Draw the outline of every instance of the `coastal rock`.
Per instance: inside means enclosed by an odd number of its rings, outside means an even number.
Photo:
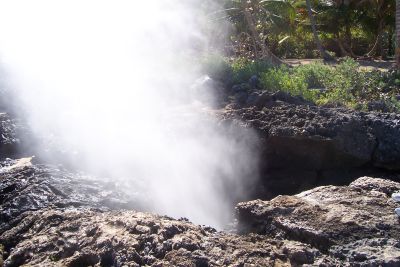
[[[296,240],[308,244],[333,257],[352,264],[359,264],[359,266],[378,266],[382,265],[395,266],[400,264],[400,227],[399,218],[395,215],[394,210],[398,205],[389,196],[394,192],[400,190],[400,183],[368,177],[361,177],[348,186],[323,186],[292,196],[279,196],[269,201],[257,200],[238,204],[236,208],[239,226],[239,230],[243,233],[256,233],[268,236],[272,238]]]
[[[127,197],[109,184],[83,177],[79,174],[49,166],[35,164],[12,168],[0,174],[1,185],[0,204],[1,217],[0,222],[0,260],[5,267],[26,265],[33,266],[205,266],[285,266],[307,264],[322,264],[326,266],[337,264],[336,260],[307,244],[292,240],[279,240],[256,234],[241,235],[224,231],[217,231],[211,227],[194,225],[186,219],[177,219],[132,210]]]
[[[397,266],[400,262],[400,224],[393,212],[396,205],[389,195],[400,189],[400,183],[368,177],[359,178],[348,186],[328,186],[320,187],[292,196],[280,196],[270,201],[256,200],[237,205],[238,231],[219,231],[207,226],[194,225],[185,218],[178,219],[133,210],[135,202],[117,188],[106,182],[52,166],[30,164],[24,160],[15,162],[8,168],[3,168],[0,177],[1,182],[0,259],[4,266],[153,266],[303,266]]]
[[[0,113],[0,159],[4,159],[8,157],[12,157],[17,154],[21,146],[21,140],[19,134],[22,127],[20,123],[12,118],[6,113]]]
[[[283,93],[273,95],[265,93],[261,94],[253,93],[249,107],[228,106],[218,114],[222,121],[230,122],[256,131],[260,140],[259,148],[261,156],[260,177],[265,189],[258,196],[267,199],[277,195],[273,193],[278,191],[282,194],[294,194],[306,189],[325,184],[344,185],[361,176],[381,176],[400,181],[400,177],[396,174],[400,169],[400,115],[396,114],[365,112],[360,112],[343,108],[329,108],[310,105],[303,103],[295,97],[285,98]]]
[[[0,238],[0,242],[7,245],[10,239],[16,239],[17,243],[9,253],[4,262],[4,266],[18,266],[25,264],[33,266],[181,266],[284,266],[306,264],[312,264],[318,262],[333,263],[333,260],[307,245],[293,241],[279,241],[256,235],[243,236],[216,231],[210,227],[198,226],[184,220],[175,220],[168,217],[131,211],[98,212],[91,210],[70,210],[66,211],[44,210],[40,212],[29,212],[19,224],[26,227],[16,227],[2,234]]]
[[[117,188],[117,184],[113,182],[77,173],[70,172],[60,167],[44,165],[34,165],[30,164],[17,166],[22,161],[14,161],[7,166],[0,169],[0,232],[4,231],[13,227],[13,220],[23,217],[25,212],[39,210],[47,208],[73,208],[90,207],[105,210],[127,208],[139,208],[139,202],[135,199],[134,195],[129,196]]]

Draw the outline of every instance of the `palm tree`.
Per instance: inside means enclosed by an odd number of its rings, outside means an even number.
[[[324,48],[323,47],[319,38],[316,26],[315,20],[312,9],[310,0],[306,0],[306,2],[308,13],[309,18],[313,34],[314,38],[314,40],[321,55],[324,59],[325,60],[330,61],[334,61],[334,58],[328,54]]]
[[[277,33],[287,35],[278,42],[281,43],[288,39],[290,34],[294,30],[294,26],[296,22],[296,9],[292,4],[297,0],[225,0],[224,11],[227,11],[227,16],[234,24],[239,32],[238,36],[251,41],[251,46],[254,50],[253,54],[255,58],[268,60],[273,64],[279,65],[286,64],[273,53],[267,41],[267,34],[276,35]]]
[[[258,46],[260,47],[261,51],[261,59],[265,59],[269,60],[272,64],[280,65],[285,63],[284,62],[271,52],[271,51],[265,43],[260,37],[260,35],[257,30],[256,25],[254,21],[253,15],[251,13],[252,8],[251,5],[251,1],[245,0],[241,0],[242,8],[242,9],[246,23],[249,29],[253,39]]]
[[[375,56],[373,55],[383,56],[383,46],[382,46],[385,29],[387,27],[389,19],[393,17],[394,6],[399,1],[389,0],[362,0],[358,2],[358,6],[365,5],[369,9],[375,14],[376,26],[376,39],[371,49],[367,54],[367,56]]]

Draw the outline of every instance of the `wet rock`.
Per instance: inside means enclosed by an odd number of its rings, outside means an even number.
[[[23,128],[21,124],[17,121],[12,119],[8,114],[4,113],[0,113],[0,159],[3,159],[16,156],[19,151],[21,147],[21,140],[19,134]]]
[[[310,245],[295,241],[272,239],[266,236],[252,234],[240,235],[216,230],[207,226],[197,226],[185,219],[176,220],[169,217],[129,210],[132,206],[128,197],[112,184],[55,167],[32,164],[4,170],[0,177],[0,254],[4,261],[4,266],[132,266],[260,266],[336,263],[335,259],[321,253]],[[119,205],[110,205],[105,199],[114,198]]]
[[[393,212],[396,205],[389,195],[400,189],[400,183],[367,177],[359,178],[348,186],[323,186],[292,196],[280,196],[270,201],[256,200],[237,205],[239,234],[217,231],[211,227],[194,225],[186,219],[175,220],[169,217],[129,210],[128,197],[110,184],[71,173],[65,170],[43,165],[28,165],[9,169],[1,173],[0,230],[0,247],[5,266],[149,266],[347,266],[397,266],[400,262],[400,224]],[[122,205],[109,205],[104,200],[111,195]]]
[[[22,217],[25,212],[30,211],[38,210],[50,207],[59,208],[73,208],[90,207],[107,210],[117,208],[139,208],[138,204],[133,197],[125,194],[118,190],[115,183],[104,181],[82,174],[70,172],[64,169],[52,166],[42,165],[34,165],[28,164],[16,168],[4,167],[0,170],[0,232],[11,228]]]
[[[329,253],[339,260],[344,260],[351,263],[361,262],[366,266],[376,266],[387,264],[400,264],[400,223],[393,211],[397,205],[390,197],[391,193],[400,189],[400,183],[367,177],[363,177],[348,186],[325,186],[306,191],[294,196],[279,196],[269,201],[257,200],[238,204],[237,209],[239,228],[243,233],[253,232],[265,235],[270,237],[297,240],[311,245],[324,253]],[[303,255],[299,258],[310,258]]]

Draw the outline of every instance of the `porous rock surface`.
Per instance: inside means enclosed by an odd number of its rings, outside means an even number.
[[[257,200],[238,204],[237,209],[239,233],[219,231],[207,226],[194,225],[184,218],[179,219],[131,210],[129,198],[109,184],[86,178],[81,175],[45,165],[29,164],[12,168],[2,168],[0,193],[0,248],[3,266],[236,266],[398,266],[400,262],[400,225],[392,210],[397,206],[389,196],[400,188],[399,183],[377,178],[361,177],[348,186],[323,186],[292,196],[280,196],[270,201]]]
[[[387,169],[400,170],[400,115],[387,113],[359,112],[343,108],[327,108],[308,105],[297,105],[274,99],[273,94],[268,97],[260,108],[254,105],[248,108],[226,109],[223,115],[225,119],[238,119],[242,125],[252,127],[261,133],[271,147],[269,153],[273,153],[276,157],[274,161],[269,162],[272,168],[282,167],[290,159],[284,156],[290,151],[290,157],[296,159],[293,163],[298,167],[313,169],[325,169],[341,167],[358,167],[367,163]],[[307,145],[307,149],[300,149]]]
[[[269,266],[290,264],[291,260],[295,264],[322,262],[331,262],[317,250],[295,241],[279,241],[256,235],[240,236],[233,234],[218,232],[208,227],[196,226],[184,220],[176,220],[166,217],[131,211],[107,212],[100,212],[91,210],[67,211],[46,210],[39,212],[29,212],[18,226],[4,233],[0,239],[1,243],[10,239],[20,239],[5,261],[5,266],[17,266],[24,264],[43,266],[140,266],[148,265],[155,266],[245,266]]]
[[[347,186],[322,186],[294,195],[279,196],[269,201],[256,200],[237,204],[237,233],[216,230],[210,227],[194,225],[185,219],[177,219],[133,210],[142,210],[135,198],[120,191],[121,186],[54,166],[32,164],[25,159],[16,161],[8,159],[0,162],[0,266],[215,266],[400,266],[400,224],[393,211],[397,204],[389,196],[400,188],[400,183],[383,179],[361,177]],[[302,191],[318,184],[342,184],[359,173],[363,174],[370,169],[392,172],[395,177],[400,169],[400,154],[399,115],[357,112],[339,108],[322,108],[283,94],[257,94],[240,106],[229,106],[218,112],[221,123],[257,130],[261,143],[261,183],[271,194],[263,194],[265,198],[281,193]],[[0,115],[0,134],[1,158],[13,157],[21,147],[18,124],[6,115]]]
[[[84,179],[80,175],[44,165],[33,165],[29,165],[5,169],[0,175],[0,209],[1,213],[0,228],[0,262],[5,266],[154,266],[285,266],[307,264],[315,264],[325,266],[336,264],[337,260],[326,255],[310,245],[293,240],[279,240],[256,234],[241,235],[225,232],[219,232],[210,227],[194,225],[185,219],[174,219],[164,216],[128,210],[128,202],[125,195],[100,182]],[[115,199],[113,204],[104,200]]]
[[[278,191],[287,194],[291,194],[312,188],[316,185],[333,184],[345,185],[361,176],[384,176],[388,173],[397,173],[400,169],[400,115],[396,114],[371,112],[360,112],[343,108],[332,108],[316,106],[305,102],[301,103],[299,99],[283,93],[270,94],[265,92],[258,95],[251,105],[239,106],[235,104],[229,105],[218,114],[223,122],[236,124],[257,131],[261,143],[260,147],[262,160],[261,171],[261,177],[265,184],[265,188],[273,193]],[[269,193],[264,191],[264,195]]]
[[[295,240],[309,244],[318,249],[322,252],[353,266],[400,266],[400,221],[393,211],[397,206],[390,196],[394,192],[400,190],[400,184],[395,182],[377,178],[361,177],[348,186],[323,186],[292,196],[279,196],[269,201],[257,200],[238,204],[236,208],[238,216],[239,228],[242,233],[256,233],[274,238]]]

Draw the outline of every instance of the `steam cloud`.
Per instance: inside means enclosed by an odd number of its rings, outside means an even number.
[[[154,211],[178,217],[187,217],[197,223],[204,223],[219,227],[228,221],[232,211],[229,202],[242,198],[244,185],[249,184],[256,173],[251,134],[220,126],[204,110],[190,86],[199,76],[194,60],[208,45],[201,25],[204,19],[198,7],[201,1],[164,0],[160,1],[111,1],[87,0],[71,1],[41,0],[31,1],[12,0],[0,2],[0,64],[4,71],[8,89],[15,93],[16,98],[35,133],[46,140],[36,151],[45,151],[51,144],[59,150],[51,150],[46,156],[73,162],[78,169],[94,170],[111,176],[123,178],[124,189],[133,194],[141,193],[147,204]]]

